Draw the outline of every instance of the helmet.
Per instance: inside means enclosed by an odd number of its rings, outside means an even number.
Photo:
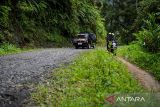
[[[110,33],[107,34],[112,35],[111,31]]]
[[[116,34],[109,32],[111,33],[107,33],[110,35],[114,36]]]

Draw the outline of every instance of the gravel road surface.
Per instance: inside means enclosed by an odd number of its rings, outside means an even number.
[[[58,48],[56,49],[46,49],[29,52],[19,54],[3,56],[0,56],[0,107],[20,107],[24,105],[25,104],[25,100],[28,98],[30,90],[29,84],[42,82],[44,78],[45,80],[45,75],[51,73],[52,69],[53,69],[63,64],[69,63],[73,58],[81,52],[85,51],[87,50],[77,49],[79,50],[68,48]]]

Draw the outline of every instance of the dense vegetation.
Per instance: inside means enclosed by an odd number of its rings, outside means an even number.
[[[77,59],[69,66],[68,67],[60,68],[54,71],[53,76],[45,83],[47,84],[42,84],[38,86],[36,93],[33,93],[32,96],[33,100],[40,106],[52,106],[59,107],[57,106],[66,107],[101,107],[107,104],[104,99],[112,93],[126,93],[131,92],[129,93],[138,92],[144,92],[144,91],[141,86],[139,86],[137,81],[133,79],[134,78],[130,75],[125,66],[118,61],[110,54],[106,54],[106,53],[107,52],[102,49],[99,49],[83,54]]]
[[[122,56],[128,60],[136,64],[140,67],[148,71],[152,74],[159,80],[160,80],[160,53],[155,53],[157,54],[150,53],[141,48],[140,46],[136,44],[133,44],[129,46],[125,46],[118,49],[118,54]]]
[[[105,28],[103,24],[103,19],[100,14],[100,10],[98,8],[94,3],[92,0],[58,0],[15,0],[17,1],[11,0],[4,0],[0,1],[0,43],[8,42],[14,44],[21,46],[36,46],[40,45],[43,46],[48,44],[51,43],[55,45],[58,43],[64,45],[66,45],[67,41],[66,38],[68,39],[73,36],[77,33],[82,32],[93,32],[97,34],[99,38],[103,38],[106,33]]]
[[[105,23],[107,31],[111,32],[115,32],[116,35],[119,42],[128,44],[133,41],[137,39],[134,33],[136,32],[143,31],[137,36],[141,36],[139,37],[137,38],[143,38],[145,41],[141,39],[140,41],[146,42],[146,44],[148,48],[152,47],[154,43],[152,42],[158,39],[160,39],[158,35],[160,34],[158,34],[160,31],[157,29],[159,29],[158,25],[160,24],[160,1],[158,0],[115,0],[104,0],[103,4],[104,4],[102,11],[102,15],[103,15],[105,19]],[[151,51],[156,50],[158,49],[149,49]],[[156,45],[159,45],[158,42],[159,41],[156,41]],[[147,36],[147,38],[145,39],[145,37],[143,35]]]
[[[0,55],[4,55],[10,53],[17,53],[23,51],[19,48],[18,48],[13,45],[5,43],[6,44],[1,45],[0,51]]]
[[[55,0],[15,0],[0,0],[0,44],[7,43],[14,44],[21,47],[28,46],[26,47],[45,46],[65,46],[70,43],[70,39],[78,33],[81,32],[92,32],[96,34],[98,38],[99,43],[102,43],[106,34],[106,31],[115,33],[119,42],[128,44],[135,40],[139,40],[141,43],[146,44],[146,49],[153,52],[157,52],[160,47],[159,41],[160,39],[159,35],[160,29],[159,25],[160,21],[160,0],[122,0],[124,1],[116,0]]]

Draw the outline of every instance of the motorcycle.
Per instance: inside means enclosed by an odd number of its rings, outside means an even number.
[[[107,46],[107,50],[114,55],[116,55],[117,45],[115,41],[108,41]]]

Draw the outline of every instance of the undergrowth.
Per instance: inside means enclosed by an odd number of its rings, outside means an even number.
[[[11,44],[5,43],[1,45],[0,48],[0,55],[2,55],[10,53],[16,53],[21,51],[21,49],[16,47],[16,46]]]
[[[147,52],[140,47],[140,46],[136,44],[131,44],[133,45],[125,46],[124,46],[118,49],[118,54],[122,56],[133,63],[134,63],[140,67],[151,73],[159,80],[160,80],[160,53],[157,53],[155,54]]]

